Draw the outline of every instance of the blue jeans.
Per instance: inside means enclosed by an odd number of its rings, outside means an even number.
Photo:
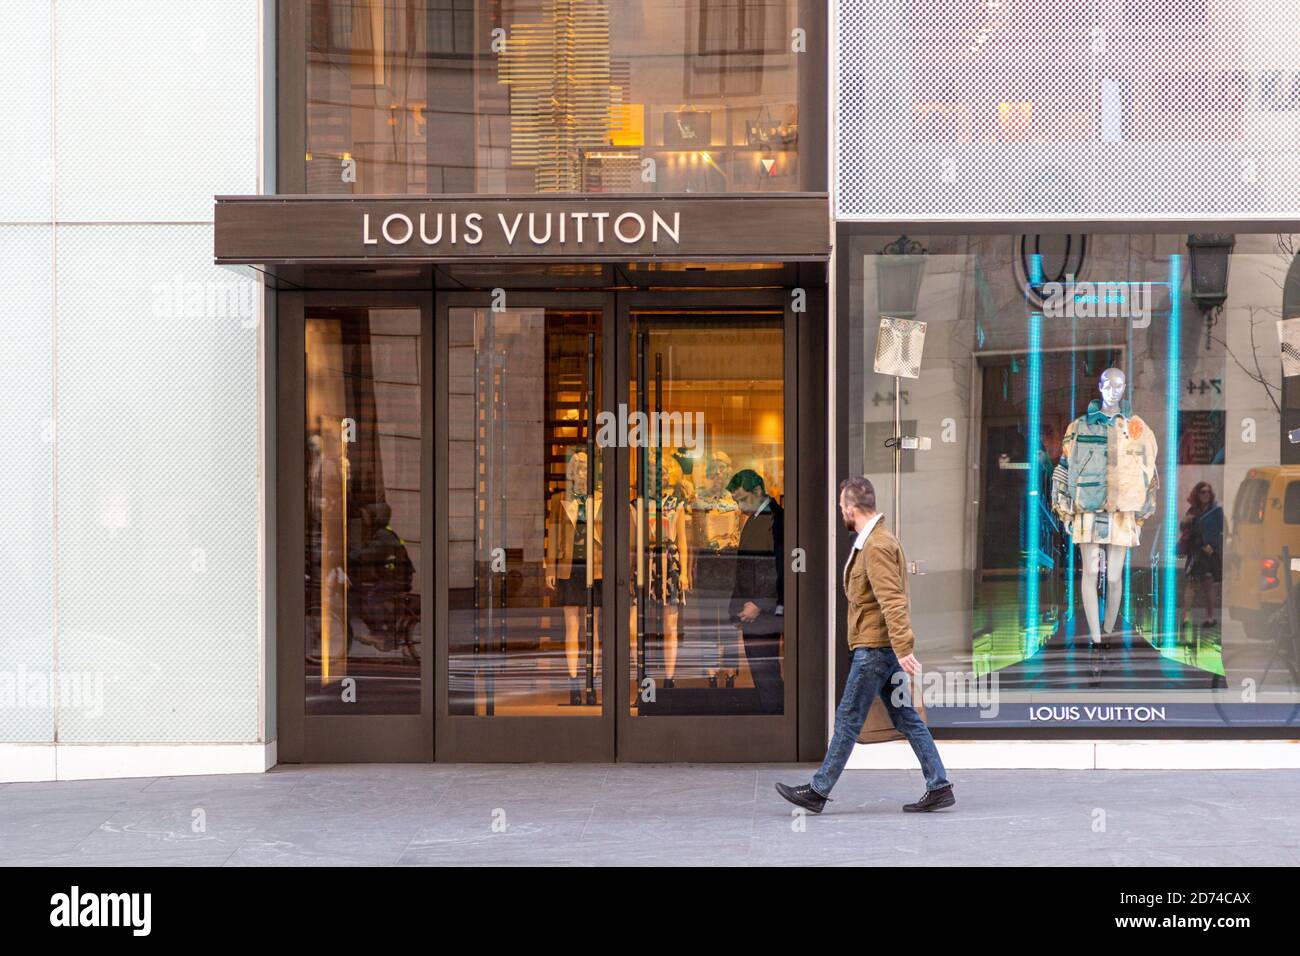
[[[895,728],[907,738],[921,765],[928,791],[950,785],[932,736],[917,712],[910,705],[910,694],[904,695],[902,704],[895,704],[893,697],[896,687],[907,678],[892,647],[868,648],[855,648],[843,695],[837,709],[834,732],[822,765],[810,784],[821,796],[828,796],[843,771],[865,721],[872,701],[878,696],[882,699]]]

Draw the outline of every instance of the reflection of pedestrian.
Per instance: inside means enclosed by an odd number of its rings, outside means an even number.
[[[874,700],[880,697],[896,729],[908,739],[925,775],[926,793],[918,802],[904,806],[904,812],[927,812],[955,805],[953,789],[928,728],[907,697],[896,699],[907,686],[907,675],[919,675],[920,665],[913,653],[914,637],[910,623],[904,559],[900,543],[881,523],[882,515],[875,510],[875,491],[870,481],[861,475],[842,482],[839,505],[845,525],[858,534],[843,573],[843,584],[848,603],[848,642],[853,656],[842,699],[836,710],[834,733],[821,767],[810,783],[795,787],[779,783],[775,787],[788,802],[820,814],[853,749]]]
[[[783,711],[784,687],[781,671],[780,644],[784,623],[783,508],[767,494],[763,478],[750,468],[735,473],[726,486],[738,508],[748,516],[740,533],[736,565],[736,580],[730,605],[730,614],[741,630],[746,657],[758,696],[760,713],[779,714]]]
[[[386,640],[396,635],[399,622],[405,612],[405,599],[412,591],[414,568],[403,539],[390,528],[391,507],[383,501],[366,504],[362,511],[362,540],[349,556],[349,569],[355,581],[360,616],[370,632],[370,636],[359,638],[365,643],[387,650]]]
[[[1179,553],[1186,556],[1185,574],[1182,597],[1183,623],[1187,623],[1190,617],[1189,591],[1194,582],[1200,591],[1206,616],[1204,626],[1213,627],[1217,625],[1213,610],[1212,585],[1222,582],[1222,554],[1223,516],[1221,507],[1217,504],[1215,493],[1209,482],[1202,481],[1197,483],[1188,497],[1188,509],[1180,524]]]

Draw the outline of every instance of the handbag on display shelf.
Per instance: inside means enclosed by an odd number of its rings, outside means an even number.
[[[753,147],[790,145],[797,141],[798,131],[797,123],[778,122],[773,116],[765,103],[756,119],[747,121],[747,145]]]

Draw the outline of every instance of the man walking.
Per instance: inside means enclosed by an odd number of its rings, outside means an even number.
[[[911,703],[904,687],[906,676],[919,674],[920,666],[913,653],[914,636],[910,625],[904,553],[898,541],[880,520],[883,516],[875,510],[875,491],[869,479],[859,475],[841,482],[839,505],[845,525],[858,534],[843,571],[843,585],[848,601],[848,644],[852,654],[850,669],[836,715],[834,733],[822,766],[809,784],[792,787],[778,782],[775,789],[791,803],[820,814],[845,766],[874,699],[880,696],[896,729],[906,737],[919,761],[926,780],[926,794],[917,802],[903,806],[904,812],[927,812],[955,805],[955,798],[931,734]]]

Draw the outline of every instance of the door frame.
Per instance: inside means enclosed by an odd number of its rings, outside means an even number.
[[[610,692],[614,661],[614,644],[608,636],[616,549],[606,546],[603,550],[601,652],[602,691],[600,716],[501,716],[453,715],[449,713],[448,633],[449,615],[448,588],[436,590],[435,631],[435,716],[432,721],[439,761],[546,762],[607,762],[615,759],[614,712]],[[491,308],[492,290],[439,292],[435,294],[436,383],[432,416],[437,423],[437,464],[433,478],[433,535],[437,543],[436,574],[438,581],[448,582],[449,489],[447,444],[449,433],[449,312],[455,308]],[[614,383],[613,294],[605,291],[569,292],[510,290],[506,294],[510,309],[545,308],[589,309],[601,311],[601,364],[602,392],[597,401],[598,410],[609,407]],[[601,475],[608,496],[615,450],[601,449]]]
[[[627,394],[632,312],[769,311],[783,316],[787,548],[802,546],[807,556],[806,573],[794,575],[786,565],[785,709],[782,716],[646,716],[643,723],[629,716],[630,646],[620,621],[627,621],[631,595],[625,595],[627,530],[617,521],[604,553],[602,605],[606,613],[601,658],[604,690],[600,717],[497,717],[492,720],[448,714],[447,568],[448,309],[490,306],[491,290],[277,291],[275,436],[276,690],[278,757],[282,762],[575,761],[779,761],[816,758],[824,750],[828,611],[823,602],[827,569],[825,392],[827,319],[825,290],[812,283],[806,289],[806,310],[794,313],[791,287],[507,292],[512,306],[587,308],[602,310],[602,391],[599,409],[613,409]],[[310,306],[418,307],[421,311],[421,419],[422,536],[428,541],[419,575],[427,652],[422,657],[419,715],[306,715],[305,710],[305,584],[302,573],[305,542],[305,419],[305,310]],[[621,448],[601,451],[606,491],[628,487],[629,465]]]
[[[617,753],[619,761],[638,762],[696,761],[707,762],[792,761],[798,759],[800,683],[800,580],[809,574],[794,575],[787,557],[785,564],[784,708],[781,715],[630,716],[632,663],[629,636],[623,629],[631,614],[628,561],[618,562],[614,621],[620,635],[613,641],[617,655],[615,665],[617,717]],[[683,315],[706,311],[765,311],[781,316],[784,378],[785,538],[788,550],[800,541],[799,509],[795,505],[800,499],[798,333],[789,289],[711,289],[620,292],[617,297],[616,352],[615,404],[628,396],[634,359],[631,345],[632,313]],[[620,521],[607,539],[614,545],[605,554],[630,555],[630,530]],[[629,455],[617,454],[614,475],[616,489],[631,489]],[[809,633],[804,639],[815,642],[819,635]]]
[[[434,759],[431,635],[436,581],[432,549],[423,544],[419,573],[421,593],[421,705],[418,713],[394,715],[310,715],[305,712],[306,583],[303,576],[305,539],[305,311],[311,306],[416,308],[420,310],[421,416],[421,536],[425,542],[434,541],[427,491],[432,473],[435,421],[429,411],[433,385],[428,370],[433,369],[432,294],[426,291],[313,292],[281,291],[277,293],[277,482],[276,487],[277,757],[280,762],[426,762]],[[443,551],[445,543],[434,542]]]

